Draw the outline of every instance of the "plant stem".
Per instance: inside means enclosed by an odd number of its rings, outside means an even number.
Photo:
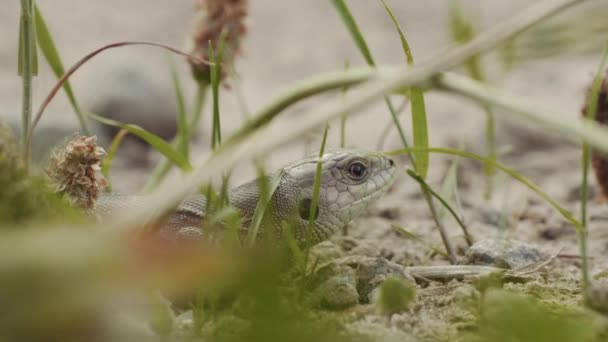
[[[23,159],[27,169],[29,162],[28,136],[30,135],[32,115],[32,82],[35,71],[34,61],[35,37],[35,32],[33,18],[33,0],[21,0],[20,43],[19,72],[22,77],[22,133],[21,137],[22,141],[21,147]]]
[[[581,196],[581,228],[579,231],[579,244],[581,259],[583,294],[585,303],[589,303],[588,291],[589,281],[587,246],[588,231],[587,222],[588,180],[588,172],[590,160],[591,149],[588,143],[583,142],[582,147],[582,173]],[[585,120],[594,121],[597,112],[600,88],[602,83],[602,76],[608,55],[608,45],[606,45],[604,51],[599,67],[593,81],[585,115]]]
[[[429,192],[421,183],[420,185],[421,191],[429,208],[432,217],[436,225],[439,232],[447,253],[450,263],[453,265],[457,263],[455,252],[448,235],[446,230],[442,222],[439,218],[436,210],[435,205]]]

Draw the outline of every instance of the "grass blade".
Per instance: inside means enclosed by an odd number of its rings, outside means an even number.
[[[429,147],[428,150],[431,153],[436,153],[453,155],[492,164],[496,169],[500,170],[521,183],[537,194],[553,207],[568,221],[579,231],[581,228],[581,224],[572,214],[572,213],[564,208],[530,180],[526,177],[515,171],[497,162],[493,161],[486,157],[477,155],[469,152],[454,149]],[[408,153],[403,149],[387,152],[388,155],[398,155]]]
[[[360,51],[365,60],[368,65],[375,66],[375,62],[372,56],[369,48],[352,14],[343,0],[332,0],[332,3],[336,8],[348,30]]]
[[[366,42],[353,16],[345,2],[342,0],[332,0],[332,1],[343,21],[347,29],[351,35],[357,47],[358,47],[366,62],[370,66],[377,67]],[[385,95],[384,100],[391,115],[394,124],[397,129],[404,148],[408,148],[409,146],[403,129],[398,119],[398,114],[389,97]],[[415,164],[415,159],[413,155],[409,155],[410,160]]]
[[[221,142],[221,129],[220,125],[219,102],[219,90],[220,74],[219,66],[216,62],[215,53],[211,41],[209,41],[209,60],[213,64],[210,69],[210,76],[212,92],[213,107],[212,128],[212,135],[211,146],[214,150]]]
[[[102,162],[101,171],[102,175],[109,181],[108,186],[105,188],[106,192],[111,192],[111,183],[109,180],[109,173],[111,169],[112,163],[120,145],[125,136],[128,134],[128,130],[122,129],[115,135],[108,149],[105,157]]]
[[[103,124],[120,128],[125,130],[132,134],[137,136],[145,141],[164,156],[170,160],[184,171],[191,171],[192,167],[187,159],[163,139],[155,135],[136,125],[122,123],[117,121],[102,117],[92,113],[88,113],[89,117]]]
[[[38,45],[49,66],[50,66],[53,72],[58,79],[64,75],[65,70],[52,36],[38,6],[34,7],[36,27],[36,36]],[[83,133],[85,135],[90,135],[90,131],[84,114],[81,110],[77,102],[70,83],[67,81],[63,84],[63,88],[68,99],[76,115]]]
[[[245,242],[245,246],[252,247],[255,242],[262,221],[274,194],[282,179],[284,171],[285,170],[281,169],[268,180],[263,175],[259,179],[261,184],[258,185],[260,192],[260,197],[253,215],[251,221],[247,236]]]
[[[318,204],[321,184],[322,174],[322,158],[324,154],[325,150],[329,126],[330,125],[326,124],[323,135],[316,167],[316,171],[313,186],[313,192],[311,200],[311,204],[308,221],[307,238],[307,245],[310,246],[311,244],[312,232],[314,223],[318,210]],[[308,250],[307,248],[306,256],[306,260],[308,260]]]
[[[172,81],[176,99],[177,109],[177,150],[188,159],[189,153],[189,128],[187,116],[187,110],[179,76],[176,69],[175,65],[171,60],[170,64],[170,68]]]
[[[446,200],[442,198],[442,196],[437,193],[426,183],[424,179],[413,170],[410,169],[406,171],[408,175],[412,178],[417,182],[429,193],[439,200],[443,206],[445,208],[451,213],[453,217],[457,222],[463,231],[466,242],[470,246],[474,243],[468,231],[468,229],[458,214],[454,211]]]
[[[427,120],[426,110],[423,93],[421,89],[415,87],[410,89],[410,96],[412,116],[413,142],[413,146],[421,149],[417,152],[414,152],[415,166],[416,171],[424,180],[428,174],[429,160],[429,155],[425,149],[429,147],[429,138]],[[399,35],[406,60],[409,66],[414,66],[414,61],[409,44],[395,16],[390,8],[384,0],[380,0],[389,15]]]
[[[18,65],[18,73],[22,78],[22,156],[27,169],[29,162],[29,154],[28,137],[31,133],[32,127],[32,96],[33,88],[32,84],[33,76],[37,74],[36,46],[35,43],[36,36],[33,11],[33,0],[21,0],[21,8],[19,38]]]
[[[460,4],[458,0],[450,0],[449,4],[450,10],[450,27],[453,40],[461,44],[471,41],[475,36],[475,30],[471,22],[464,18],[461,9]],[[497,156],[496,152],[495,123],[494,114],[491,107],[487,105],[481,105],[486,115],[486,143],[487,155],[490,160],[496,161]],[[482,68],[480,53],[470,57],[465,63],[469,75],[478,82],[485,82],[485,75]],[[492,196],[493,181],[492,177],[495,172],[491,164],[485,164],[484,168],[486,179],[486,188],[485,195],[488,199]]]

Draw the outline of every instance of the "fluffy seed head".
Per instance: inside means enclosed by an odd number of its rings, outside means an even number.
[[[106,180],[100,172],[100,164],[105,152],[102,148],[96,145],[96,137],[77,136],[68,142],[64,148],[53,151],[47,173],[55,184],[57,192],[63,193],[72,204],[79,207],[87,209],[91,209],[95,207],[95,203],[100,193],[107,184]]]
[[[240,51],[240,41],[246,30],[244,22],[247,15],[248,0],[198,0],[198,9],[192,34],[191,41],[190,53],[200,59],[205,60],[209,60],[209,43],[210,41],[216,56],[220,45],[220,38],[224,33],[224,50],[222,58],[222,64],[231,64],[234,58]],[[191,58],[189,61],[195,78],[202,81],[210,82],[210,66],[206,64],[202,64]],[[222,70],[220,77],[224,76],[225,72]]]

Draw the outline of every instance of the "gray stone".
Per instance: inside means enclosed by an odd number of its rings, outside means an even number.
[[[358,303],[359,299],[359,295],[356,288],[357,284],[354,269],[348,266],[334,262],[330,262],[322,266],[315,272],[314,277],[312,298],[314,303],[324,308],[334,310],[347,308]]]
[[[402,277],[409,280],[413,283],[415,283],[414,279],[409,274],[403,266],[390,261],[382,257],[354,256],[350,256],[334,261],[337,263],[348,266],[355,271],[356,279],[356,286],[359,297],[359,302],[363,304],[370,303],[374,290],[378,288],[387,277],[392,275]]]
[[[330,241],[324,241],[312,247],[309,252],[310,254],[310,260],[319,265],[324,264],[332,260],[337,259],[343,256],[343,253],[340,247],[334,243]]]
[[[170,88],[154,78],[152,70],[147,70],[136,63],[123,62],[102,66],[94,78],[95,82],[89,82],[91,89],[85,89],[85,109],[106,118],[126,123],[137,125],[167,141],[173,138],[178,130],[176,122],[177,116],[174,93]],[[125,137],[123,142],[129,151],[125,153],[125,148],[120,150],[119,156],[140,165],[148,162],[146,153],[142,153],[149,149],[146,142],[130,134]],[[92,130],[100,137],[101,144],[108,144],[118,132],[119,128],[102,124],[95,121],[91,121]]]
[[[478,216],[480,221],[486,224],[498,227],[507,223],[508,219],[503,213],[496,209],[489,206],[485,206],[478,209]]]
[[[544,255],[536,248],[524,242],[515,240],[488,239],[476,242],[466,253],[466,263],[472,265],[487,265],[511,269],[524,266],[541,261]]]
[[[597,311],[604,313],[608,313],[608,278],[604,277],[599,279],[591,281],[591,283],[587,291],[590,306]]]

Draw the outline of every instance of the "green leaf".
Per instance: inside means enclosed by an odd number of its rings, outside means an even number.
[[[373,58],[366,42],[352,14],[343,0],[332,0],[333,5],[334,4],[346,27],[350,33],[355,43],[369,66],[375,67],[375,62]],[[398,114],[389,97],[385,95],[384,99],[394,124],[398,132],[403,145],[406,149],[409,147],[404,131],[398,119]],[[415,159],[413,155],[409,155],[410,159],[415,164]]]
[[[410,95],[412,117],[413,139],[414,147],[421,149],[414,153],[415,167],[417,173],[424,179],[426,178],[429,166],[429,153],[424,149],[429,147],[429,138],[426,111],[424,97],[422,90],[418,88],[411,88]],[[397,20],[392,11],[385,1],[381,0],[383,5],[390,17],[399,35],[406,60],[409,66],[414,66],[414,61],[409,44]]]
[[[64,75],[65,70],[51,34],[38,6],[35,6],[34,9],[36,26],[35,24],[38,45],[44,57],[58,79]],[[85,135],[90,135],[90,133],[85,117],[78,104],[69,81],[67,81],[63,84],[63,88],[73,109],[77,116],[82,130]]]
[[[428,148],[429,144],[428,130],[425,103],[423,93],[419,88],[411,88],[410,95],[412,116],[413,140],[414,147],[422,149],[418,152],[414,152],[414,157],[416,161],[415,165],[417,173],[420,174],[423,179],[425,179],[427,175],[429,166],[429,153],[423,149]]]
[[[322,140],[319,152],[314,181],[313,186],[313,192],[311,201],[311,205],[309,214],[307,234],[307,243],[310,247],[311,244],[310,241],[315,218],[316,218],[318,209],[318,204],[320,191],[322,175],[322,158],[324,154],[325,150],[329,126],[330,125],[326,124],[324,131]]]
[[[188,158],[189,152],[189,127],[188,123],[186,106],[180,80],[174,63],[171,60],[170,65],[171,76],[175,94],[177,107],[177,147],[178,151]]]
[[[210,68],[210,77],[212,90],[213,108],[212,135],[212,139],[211,144],[213,150],[221,143],[221,127],[220,123],[219,102],[219,92],[220,72],[220,68],[219,64],[216,60],[213,48],[211,41],[208,42],[209,50],[209,59],[212,64]]]
[[[404,33],[401,28],[398,21],[390,8],[385,1],[386,0],[381,0],[382,4],[389,15],[399,34],[403,50],[407,60],[409,66],[414,66],[414,61],[409,44],[406,39]]]
[[[102,117],[92,113],[88,113],[89,117],[103,124],[120,128],[125,130],[132,134],[137,136],[147,142],[155,149],[183,170],[186,171],[191,171],[192,167],[188,160],[163,139],[155,135],[136,125],[122,123],[117,121]]]
[[[343,0],[332,0],[332,3],[336,8],[348,30],[368,65],[375,66],[375,63],[368,46],[353,16],[348,7]]]

